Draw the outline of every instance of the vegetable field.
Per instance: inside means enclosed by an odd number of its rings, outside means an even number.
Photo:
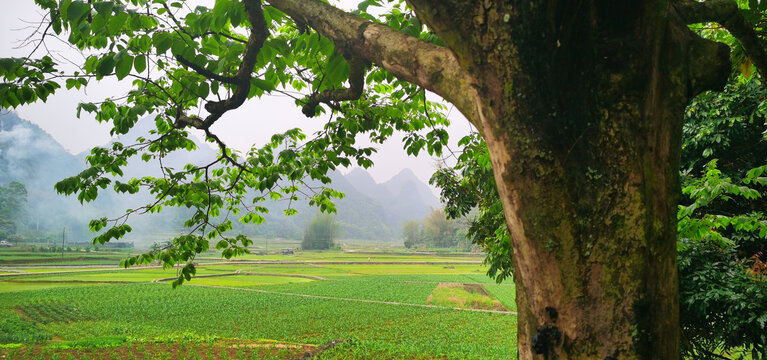
[[[322,359],[429,358],[472,359],[511,358],[515,353],[514,287],[510,283],[496,284],[484,275],[485,269],[472,258],[454,258],[454,264],[442,257],[386,255],[386,261],[376,260],[374,255],[364,255],[365,260],[338,261],[351,255],[330,252],[276,258],[280,263],[234,262],[213,262],[199,265],[198,278],[174,290],[167,281],[158,280],[175,276],[175,270],[157,268],[117,269],[59,268],[39,269],[3,267],[0,279],[0,350],[6,358],[37,359],[91,358],[96,359],[194,358],[203,359],[299,358],[308,353]],[[469,289],[447,297],[440,295],[440,289]],[[476,303],[494,303],[492,310],[471,307]],[[464,292],[473,299],[457,299]]]

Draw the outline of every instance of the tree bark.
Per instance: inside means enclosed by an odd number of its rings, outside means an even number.
[[[425,57],[409,54],[427,76],[413,75],[400,57],[404,53],[380,51],[382,37],[366,36],[367,26],[357,35],[341,36],[340,26],[313,19],[305,4],[315,1],[273,0],[272,5],[304,20],[327,37],[343,42],[372,62],[411,82],[422,83],[454,103],[479,129],[487,143],[511,236],[518,311],[518,350],[520,359],[674,359],[679,357],[679,331],[676,250],[676,214],[681,127],[685,105],[698,92],[723,86],[729,74],[729,51],[726,46],[706,41],[691,33],[668,1],[510,1],[408,0],[420,19],[442,38],[448,51],[425,47],[440,56]],[[420,51],[423,43],[411,42],[407,51]],[[447,69],[438,78],[434,69]],[[454,80],[455,87],[440,88]],[[301,4],[294,9],[288,3]]]

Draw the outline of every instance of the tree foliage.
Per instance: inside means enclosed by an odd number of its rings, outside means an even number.
[[[335,215],[319,213],[308,222],[305,227],[303,239],[301,245],[302,249],[307,250],[327,250],[334,246],[334,241],[340,234],[340,226],[335,220]]]
[[[767,182],[767,177],[762,176],[767,169],[767,165],[750,170],[742,184],[734,184],[730,178],[723,176],[716,166],[717,160],[708,163],[705,174],[688,185],[682,191],[694,201],[687,206],[681,205],[679,212],[679,233],[680,315],[682,330],[682,350],[685,356],[691,359],[721,359],[721,353],[736,355],[741,350],[751,351],[753,360],[767,358],[767,269],[762,265],[765,258],[765,239],[767,235],[767,219],[763,210],[724,214],[718,212],[716,207],[708,208],[710,204],[736,199],[750,201],[761,198],[763,193],[753,188],[762,188]],[[752,253],[754,243],[760,244],[761,250]]]
[[[14,181],[5,186],[0,186],[0,239],[4,240],[16,234],[19,223],[25,218],[25,204],[27,200],[27,191],[25,186],[21,183]]]
[[[160,260],[167,266],[184,263],[175,286],[194,276],[194,257],[214,243],[226,258],[248,251],[249,238],[229,235],[235,221],[258,224],[264,221],[264,199],[286,200],[286,215],[296,212],[289,205],[303,195],[324,212],[333,212],[338,191],[310,185],[305,179],[329,183],[328,171],[353,164],[368,168],[373,148],[356,145],[360,134],[379,144],[402,130],[407,153],[440,155],[447,139],[442,105],[426,100],[426,88],[452,102],[482,132],[490,147],[475,134],[460,141],[465,148],[455,168],[440,172],[432,182],[444,187],[450,216],[464,215],[477,206],[481,211],[469,232],[473,240],[487,248],[491,274],[502,280],[511,273],[511,248],[524,271],[517,275],[520,353],[523,357],[548,356],[649,358],[651,351],[670,358],[678,347],[675,313],[674,224],[672,218],[681,108],[695,93],[723,86],[727,76],[726,46],[697,38],[684,27],[693,23],[703,33],[715,22],[713,34],[745,55],[761,77],[767,75],[767,54],[760,40],[765,6],[755,1],[693,1],[550,3],[495,1],[478,2],[409,0],[392,2],[390,11],[376,17],[365,11],[378,0],[364,0],[352,15],[317,0],[270,0],[267,7],[258,0],[217,0],[212,7],[192,7],[182,1],[117,0],[113,1],[35,0],[48,13],[42,37],[55,34],[82,51],[86,61],[69,71],[48,56],[0,60],[0,107],[14,107],[47,98],[60,87],[79,89],[106,77],[130,81],[133,89],[123,96],[78,105],[78,110],[96,114],[96,120],[112,124],[112,134],[126,134],[141,116],[154,115],[156,128],[149,138],[92,150],[88,169],[57,184],[57,190],[89,203],[108,187],[120,194],[151,193],[156,200],[114,218],[92,220],[91,229],[102,232],[94,241],[102,244],[132,231],[129,221],[133,215],[159,212],[164,207],[186,207],[193,213],[185,224],[189,231],[162,248],[125,260],[126,266]],[[295,128],[274,136],[269,143],[241,154],[227,147],[211,126],[248,100],[275,93],[294,97],[306,116],[326,115],[325,129],[310,137]],[[220,150],[218,158],[207,164],[191,164],[179,170],[162,166],[162,159],[170,152],[194,148],[187,130],[198,129]],[[160,163],[162,176],[121,180],[126,163],[133,157]],[[582,276],[611,283],[608,289],[581,280]],[[558,317],[551,304],[571,312]],[[490,154],[498,166],[491,175]],[[701,219],[692,210],[689,220]]]
[[[78,112],[95,113],[97,121],[110,123],[113,135],[125,135],[142,116],[153,116],[156,127],[148,138],[140,138],[134,143],[115,142],[108,147],[93,149],[87,159],[88,169],[55,185],[59,193],[76,196],[82,203],[93,201],[103,190],[125,195],[149,192],[156,200],[122,214],[90,221],[91,230],[99,233],[93,244],[102,244],[131,232],[131,217],[157,213],[168,207],[190,208],[192,214],[185,223],[187,233],[173,239],[170,245],[125,260],[125,267],[160,260],[167,266],[186,264],[178,279],[188,279],[194,274],[192,262],[197,253],[207,250],[211,242],[228,258],[245,252],[251,241],[244,236],[228,235],[237,220],[244,224],[260,224],[269,210],[262,204],[267,198],[284,202],[286,216],[296,213],[290,204],[303,197],[324,212],[335,212],[334,200],[344,195],[326,186],[330,181],[328,171],[354,164],[369,168],[375,148],[357,145],[357,136],[361,134],[377,144],[387,140],[398,130],[406,133],[402,140],[409,155],[425,151],[438,156],[447,141],[443,104],[427,100],[424,88],[398,79],[382,68],[370,68],[330,40],[271,6],[262,6],[261,1],[218,0],[212,7],[193,6],[183,1],[117,0],[113,1],[37,0],[37,4],[47,12],[40,44],[49,36],[62,36],[85,55],[84,64],[73,70],[56,62],[51,56],[0,59],[0,107],[11,108],[43,100],[60,88],[80,89],[106,77],[129,81],[133,88],[125,95],[77,105]],[[296,128],[274,135],[268,143],[242,154],[229,148],[210,127],[246,101],[272,94],[292,96],[308,117],[324,114],[327,120],[323,130],[310,136]],[[209,142],[219,148],[218,158],[208,164],[190,164],[180,170],[163,166],[162,159],[172,152],[195,149],[189,137],[189,128],[203,130]],[[355,13],[429,42],[440,42],[406,11],[402,2],[395,2],[392,11],[377,18],[364,11],[376,1],[365,1]],[[122,179],[128,161],[157,162],[163,176]],[[348,81],[356,89],[343,88]]]
[[[431,177],[430,184],[441,188],[441,196],[446,205],[445,210],[448,217],[455,219],[469,215],[474,208],[477,212],[477,216],[470,219],[466,235],[473,243],[481,247],[486,254],[484,263],[489,266],[487,274],[499,283],[511,276],[512,269],[511,262],[511,241],[505,221],[501,202],[496,187],[487,146],[478,133],[472,133],[459,141],[459,145],[463,147],[455,166],[441,168]]]
[[[457,219],[448,218],[444,209],[434,209],[420,222],[412,220],[404,222],[402,232],[404,240],[404,245],[408,248],[419,247],[442,248],[458,248],[464,251],[471,250],[471,242],[467,239],[465,227],[463,218]]]
[[[767,131],[767,105],[764,101],[767,96],[767,89],[757,80],[747,80],[741,77],[741,81],[731,81],[722,92],[708,92],[696,97],[687,109],[685,124],[683,128],[682,169],[683,174],[697,175],[705,171],[708,163],[713,159],[718,159],[718,168],[728,177],[743,178],[748,170],[767,163],[767,142],[765,138]]]
[[[679,260],[682,338],[682,352],[690,359],[719,359],[724,352],[735,358],[740,350],[751,352],[754,359],[765,358],[767,349],[766,327],[767,313],[767,274],[761,265],[767,256],[767,219],[764,211],[767,192],[767,180],[764,176],[767,162],[767,140],[765,136],[765,90],[758,79],[745,79],[742,75],[737,77],[721,92],[702,94],[688,107],[682,156],[682,170],[683,198],[678,215],[679,221]]]
[[[420,233],[420,225],[418,221],[413,220],[409,220],[404,222],[402,226],[402,234],[404,241],[404,246],[409,249],[415,247],[418,241]]]

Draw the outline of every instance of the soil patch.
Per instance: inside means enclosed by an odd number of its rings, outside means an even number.
[[[67,257],[63,258],[42,258],[22,259],[0,260],[0,265],[25,264],[46,263],[44,264],[59,263],[73,262],[84,261],[89,261],[93,262],[98,261],[109,261],[108,265],[113,265],[120,260],[119,259],[107,257]]]
[[[20,308],[16,307],[13,307],[9,309],[16,313],[21,317],[24,319],[29,320],[30,318],[30,317],[25,311]]]
[[[491,310],[498,311],[508,311],[508,309],[504,306],[493,296],[484,289],[481,285],[477,284],[445,283],[439,283],[427,299],[427,304],[460,308],[465,309]]]

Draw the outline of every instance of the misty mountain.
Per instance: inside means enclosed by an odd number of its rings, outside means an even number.
[[[340,172],[334,171],[328,175],[332,179],[332,183],[325,186],[344,193],[344,198],[334,200],[337,209],[336,220],[340,224],[342,238],[347,238],[365,240],[384,240],[397,238],[400,231],[388,221],[391,216],[386,208],[359,191]],[[256,235],[267,237],[277,237],[299,239],[303,236],[304,226],[320,211],[315,207],[310,206],[308,199],[303,198],[290,204],[290,208],[297,210],[297,214],[285,217],[284,212],[288,207],[288,201],[267,201],[265,205],[269,210],[269,214],[265,215],[266,221],[258,227],[252,227],[248,229]],[[322,185],[318,182],[310,181],[309,186],[318,187]]]
[[[88,228],[89,220],[105,216],[109,218],[120,216],[126,209],[135,208],[152,202],[152,195],[140,193],[134,196],[121,196],[109,191],[100,191],[99,197],[91,203],[80,204],[75,196],[64,196],[56,193],[54,186],[60,180],[78,174],[87,167],[86,159],[90,151],[75,155],[70,154],[51,136],[38,126],[20,118],[14,113],[0,114],[0,184],[5,185],[14,180],[24,184],[28,192],[27,219],[23,230],[37,232],[39,237],[51,236],[54,231],[58,239],[65,226],[70,241],[82,242],[94,237]],[[189,211],[185,209],[168,209],[159,215],[132,217],[130,223],[135,231],[125,237],[125,241],[140,241],[158,233],[178,234]],[[205,145],[192,138],[197,144],[198,149],[194,152],[178,151],[170,154],[163,162],[164,166],[180,169],[188,162],[196,163],[211,162],[215,157],[215,152]],[[161,174],[159,163],[155,161],[145,162],[135,159],[124,168],[125,178],[144,176],[157,176]],[[113,141],[120,141],[127,145],[134,143],[138,136],[148,137],[153,124],[151,119],[141,119],[129,133]],[[111,147],[111,142],[102,146]]]
[[[441,207],[439,200],[431,191],[428,185],[419,180],[411,170],[406,168],[386,182],[379,184],[375,182],[369,173],[359,168],[355,168],[345,178],[360,192],[371,198],[387,210],[387,223],[399,231],[403,222],[410,219],[417,220],[423,219],[431,210]]]
[[[87,219],[96,216],[94,210],[80,205],[76,199],[58,196],[54,189],[54,184],[63,178],[77,174],[84,168],[83,163],[69,153],[47,133],[37,126],[20,118],[14,113],[0,114],[0,184],[6,185],[14,180],[24,184],[27,190],[27,228],[40,230],[61,232],[65,225],[73,236],[81,236],[88,233]]]
[[[169,154],[163,159],[161,164],[156,159],[149,162],[137,161],[129,162],[128,166],[124,168],[124,172],[127,178],[133,177],[152,176],[158,177],[162,175],[160,166],[173,169],[177,171],[182,169],[186,164],[205,165],[215,160],[217,153],[211,146],[206,143],[199,141],[194,135],[188,138],[195,143],[196,147],[195,151],[178,150]],[[154,118],[150,116],[141,119],[129,130],[127,134],[120,135],[107,144],[101,146],[110,148],[113,143],[118,141],[124,145],[136,144],[138,138],[143,138],[148,140],[159,137],[150,133],[155,127]],[[85,161],[85,157],[91,152],[87,151],[77,155],[77,157]]]
[[[55,182],[48,174],[61,174],[74,171],[80,167],[75,157],[70,154],[48,134],[37,126],[19,118],[15,113],[9,113],[0,117],[0,182],[19,181],[35,185],[34,188],[47,186],[52,189]]]
[[[376,201],[380,204],[382,204],[392,198],[393,194],[386,187],[376,183],[372,176],[368,172],[361,168],[355,168],[345,176],[348,182],[358,191]]]
[[[134,208],[152,202],[153,198],[149,193],[130,196],[117,195],[109,191],[102,191],[95,202],[82,205],[73,197],[64,197],[55,193],[54,184],[64,178],[75,175],[85,169],[87,152],[75,155],[69,153],[42,129],[12,113],[0,115],[0,185],[19,180],[28,188],[29,220],[26,228],[59,233],[65,225],[77,241],[84,241],[94,236],[87,229],[88,220],[102,216],[117,217],[128,208]],[[420,220],[433,208],[439,207],[439,201],[431,192],[428,186],[416,178],[412,171],[406,169],[385,183],[377,184],[366,170],[356,168],[345,176],[338,172],[329,173],[332,181],[328,186],[345,194],[345,198],[336,200],[337,211],[336,218],[341,226],[342,238],[381,240],[399,240],[403,222],[409,219]],[[264,223],[258,226],[235,223],[235,230],[251,236],[278,238],[301,239],[305,225],[319,210],[308,205],[308,199],[302,199],[289,205],[298,211],[297,215],[286,217],[283,211],[289,207],[286,201],[268,201],[263,205],[270,210]],[[129,222],[135,230],[125,240],[145,244],[164,240],[183,231],[183,222],[190,213],[189,209],[165,208],[162,213],[131,218]],[[163,160],[162,166],[180,169],[187,163],[199,165],[208,164],[216,158],[216,152],[207,144],[192,137],[198,147],[194,152],[176,151]],[[146,163],[135,157],[124,169],[125,177],[161,176],[160,163],[154,159]],[[132,145],[138,137],[151,138],[149,132],[154,126],[152,118],[144,118],[127,134],[113,140]],[[309,182],[312,187],[322,184]],[[102,146],[111,148],[111,142]]]
[[[377,240],[394,240],[400,238],[402,224],[408,220],[421,220],[433,209],[440,207],[439,201],[431,192],[428,186],[422,182],[407,168],[387,182],[380,184],[376,183],[367,171],[356,167],[349,173],[344,175],[336,171],[329,173],[332,183],[327,186],[344,193],[344,198],[335,200],[337,209],[336,220],[340,223],[342,238]],[[265,216],[266,220],[261,226],[250,229],[255,234],[266,237],[278,237],[301,238],[305,224],[319,211],[315,208],[310,207],[306,199],[291,203],[291,208],[296,209],[298,214],[288,217],[283,214],[288,205],[285,201],[268,201],[265,206],[271,211]],[[320,183],[309,183],[313,186],[320,186]]]
[[[431,191],[429,187],[418,179],[411,169],[405,168],[396,175],[386,182],[382,184],[389,192],[397,197],[401,197],[403,195],[411,195],[416,196],[419,202],[431,207],[437,207],[441,204],[438,199]]]

